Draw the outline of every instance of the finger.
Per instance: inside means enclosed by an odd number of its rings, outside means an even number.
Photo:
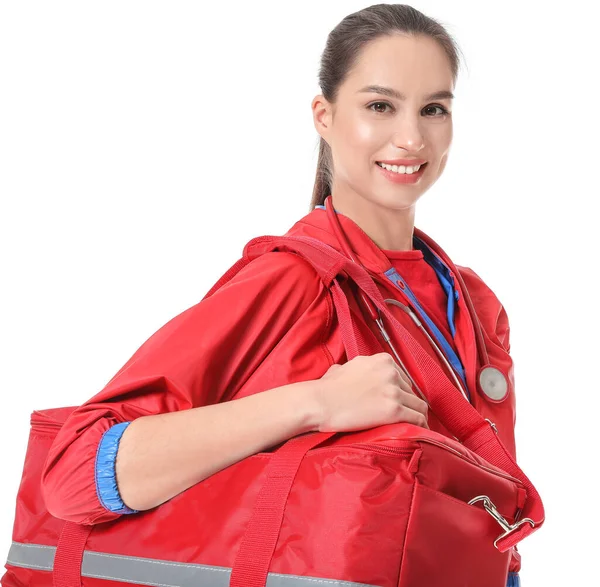
[[[412,383],[410,379],[406,373],[400,365],[394,360],[394,366],[399,373],[404,383],[408,389],[412,390]]]
[[[402,404],[413,410],[417,411],[427,417],[429,409],[429,407],[425,401],[415,395],[411,392],[402,391],[401,400]]]
[[[429,429],[427,418],[420,411],[416,411],[405,405],[403,405],[400,414],[400,421],[410,423],[424,428]]]

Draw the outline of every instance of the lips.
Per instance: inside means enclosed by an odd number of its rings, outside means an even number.
[[[419,164],[415,163],[409,164],[395,164],[397,163],[391,164],[389,164],[385,163],[388,165],[399,165],[397,166],[403,165],[406,167],[410,166],[414,166],[419,165]],[[428,163],[429,162],[427,162],[420,164],[420,165],[420,169],[418,170],[422,170]],[[383,162],[377,161],[376,164],[380,164]],[[382,167],[381,165],[378,166]]]
[[[407,159],[385,160],[377,161],[377,163],[383,163],[389,165],[396,165],[401,166],[399,165],[410,166],[423,165],[428,162],[425,160],[421,160],[414,158],[416,159]]]
[[[425,172],[426,163],[422,165],[418,170],[411,173],[407,173],[390,170],[385,168],[380,165],[375,164],[380,170],[381,174],[388,180],[394,184],[416,184],[424,174]]]

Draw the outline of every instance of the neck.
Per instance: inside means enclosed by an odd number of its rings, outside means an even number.
[[[382,250],[406,251],[413,250],[413,239],[415,210],[414,206],[399,210],[391,209],[357,196],[351,197],[337,197],[332,192],[332,203],[335,210],[354,221],[371,239]]]

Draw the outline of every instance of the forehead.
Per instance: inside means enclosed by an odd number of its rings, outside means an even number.
[[[420,93],[427,94],[443,89],[453,90],[453,78],[449,58],[439,43],[428,37],[395,35],[378,38],[364,46],[353,69],[349,73],[344,84],[346,90],[354,93],[368,85],[375,85],[392,87],[406,94]]]

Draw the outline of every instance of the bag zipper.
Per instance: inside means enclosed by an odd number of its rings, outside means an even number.
[[[469,463],[497,476],[504,478],[523,486],[523,482],[507,473],[500,472],[472,460],[454,448],[442,442],[428,438],[422,438],[416,437],[410,440],[404,440],[398,441],[398,446],[389,446],[376,443],[353,443],[337,445],[332,445],[314,448],[309,452],[322,451],[332,449],[338,449],[359,448],[376,452],[388,455],[404,456],[412,453],[416,450],[415,443],[422,442],[428,443],[439,447],[452,453]],[[34,411],[31,416],[31,423],[32,431],[43,432],[55,432],[62,428],[63,422],[57,421],[39,411]],[[256,454],[272,454],[272,452],[266,451]]]
[[[415,447],[415,443],[423,442],[431,444],[448,451],[452,453],[468,463],[497,476],[506,479],[523,486],[522,481],[506,473],[492,469],[480,463],[473,461],[454,448],[445,444],[445,443],[428,438],[415,438],[410,440],[400,441],[402,443],[398,446],[388,446],[375,443],[351,443],[343,445],[332,445],[313,449],[309,452],[322,451],[332,449],[338,449],[359,448],[376,452],[382,454],[397,456],[412,454],[419,447]]]
[[[418,441],[430,443],[455,454],[464,460],[474,465],[491,473],[517,483],[521,486],[523,486],[523,482],[507,473],[493,469],[475,461],[453,448],[441,442],[428,438],[423,438]]]
[[[382,454],[391,455],[401,455],[403,456],[408,455],[412,455],[419,448],[414,446],[399,447],[382,446],[378,444],[372,443],[355,443],[357,444],[347,445],[345,446],[351,446],[355,448],[359,448],[364,449]]]

